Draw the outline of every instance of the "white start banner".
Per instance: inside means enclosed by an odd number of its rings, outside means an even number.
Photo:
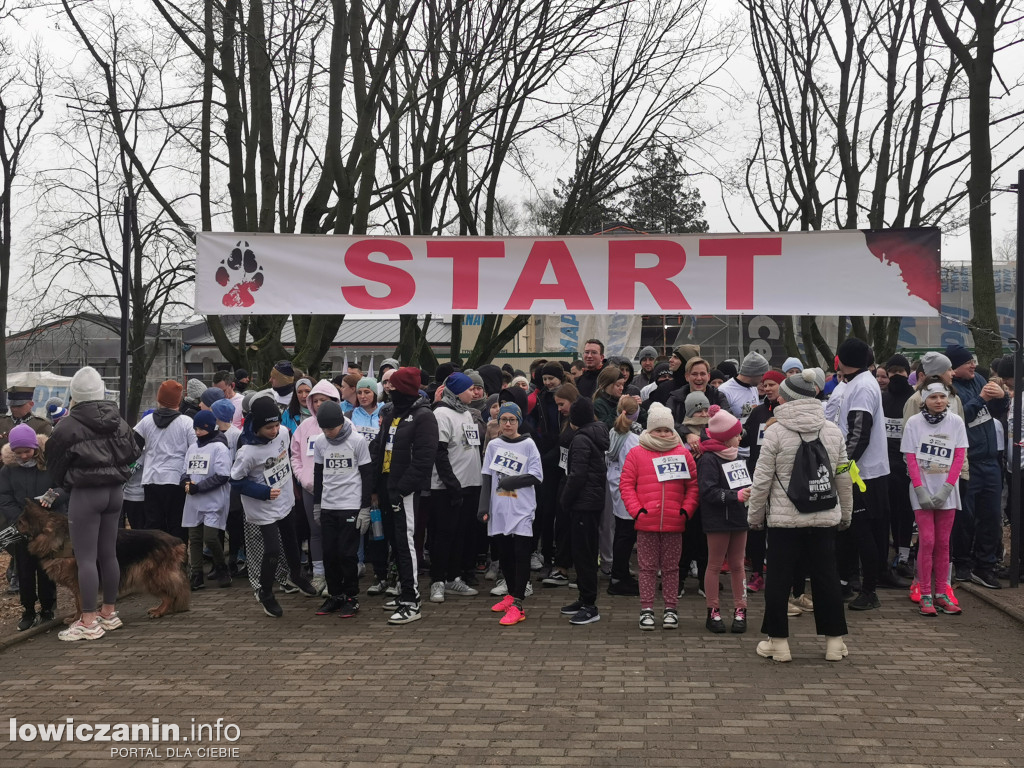
[[[369,312],[587,315],[592,314],[762,314],[936,316],[940,305],[940,231],[935,228],[721,235],[529,238],[396,237],[203,232],[197,235],[196,310],[205,314],[333,314]]]

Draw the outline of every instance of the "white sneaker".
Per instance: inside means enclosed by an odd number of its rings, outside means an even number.
[[[651,631],[655,629],[656,625],[653,611],[649,610],[642,610],[639,621],[639,629],[646,631]]]
[[[525,589],[524,597],[529,597],[533,595],[533,590],[532,583],[528,582]]]
[[[400,588],[398,584],[393,585],[389,586],[385,589],[385,594],[391,596],[397,597],[400,593]]]
[[[84,625],[80,618],[72,624],[66,629],[59,632],[58,635],[59,640],[63,641],[94,640],[103,637],[105,631],[101,624],[95,618],[91,625]]]
[[[359,562],[357,568],[357,574],[360,578],[364,575],[365,571],[365,565],[363,562]]]
[[[314,575],[311,582],[319,597],[320,596],[326,594],[327,590],[327,585],[325,576],[319,575]]]
[[[432,582],[430,586],[430,594],[429,601],[435,603],[443,603],[445,600],[445,595],[446,587],[445,582],[439,581],[437,582]]]
[[[499,562],[491,560],[489,563],[484,575],[485,580],[495,581],[497,579],[500,568]]]
[[[538,552],[534,552],[531,556],[531,560],[530,567],[531,571],[539,571],[543,569],[544,565],[544,559],[542,555]]]
[[[387,588],[387,582],[383,580],[380,580],[371,585],[367,590],[367,595],[372,596],[380,595],[385,593]]]
[[[461,577],[457,578],[443,584],[444,594],[448,594],[466,596],[474,596],[479,594],[478,590],[471,587],[464,582]]]
[[[498,580],[495,586],[490,591],[490,596],[501,597],[508,594],[508,589],[506,581],[503,578]]]

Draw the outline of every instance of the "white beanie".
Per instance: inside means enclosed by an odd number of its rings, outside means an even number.
[[[657,402],[652,403],[648,412],[646,428],[649,431],[660,428],[674,429],[675,424],[671,410],[662,404]]]
[[[72,378],[70,385],[71,398],[77,405],[84,402],[105,400],[105,388],[103,380],[97,371],[93,367],[87,366],[77,371]]]

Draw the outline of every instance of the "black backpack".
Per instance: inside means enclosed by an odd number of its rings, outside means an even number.
[[[795,455],[791,478],[786,491],[788,497],[800,513],[812,513],[826,511],[834,508],[838,503],[838,497],[834,482],[834,476],[828,454],[821,440],[820,435],[811,440],[803,440]]]

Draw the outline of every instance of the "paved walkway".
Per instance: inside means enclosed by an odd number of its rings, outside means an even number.
[[[681,603],[681,628],[675,632],[639,632],[636,599],[603,597],[601,623],[572,628],[556,609],[575,594],[565,589],[541,590],[527,602],[528,621],[510,629],[498,627],[487,597],[450,599],[441,606],[426,604],[424,620],[405,627],[387,627],[380,598],[365,598],[361,615],[351,620],[312,615],[318,600],[283,595],[284,619],[266,618],[238,580],[234,589],[198,592],[192,612],[155,621],[144,617],[151,598],[134,598],[121,605],[126,627],[96,642],[60,643],[52,631],[0,653],[3,676],[0,711],[24,723],[146,723],[157,717],[189,736],[191,722],[236,724],[240,734],[234,743],[203,738],[198,746],[237,748],[237,758],[198,759],[195,741],[130,746],[156,748],[155,756],[111,757],[111,744],[0,740],[0,766],[311,765],[537,765],[810,767],[831,766],[1021,766],[1024,752],[1024,635],[1016,621],[961,590],[963,617],[920,618],[902,593],[882,593],[883,610],[850,615],[849,658],[839,665],[826,662],[810,616],[792,620],[793,663],[780,665],[755,656],[762,598],[751,601],[752,631],[743,636],[712,636],[703,629],[703,600],[689,593]]]

